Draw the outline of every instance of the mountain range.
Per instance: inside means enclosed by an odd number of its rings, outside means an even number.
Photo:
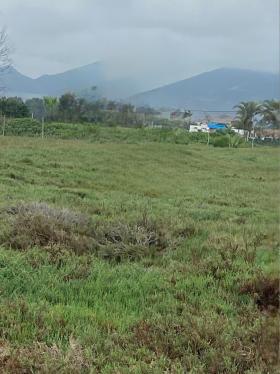
[[[193,77],[146,92],[138,94],[130,98],[130,102],[137,106],[142,105],[147,105],[157,108],[163,107],[184,108],[213,111],[224,110],[230,110],[241,101],[259,101],[267,99],[279,98],[279,78],[277,74],[240,69],[223,68],[203,73]]]
[[[200,110],[231,110],[233,106],[242,101],[261,100],[279,98],[279,79],[278,74],[240,69],[224,68],[218,69],[151,90],[138,93],[142,86],[140,79],[122,78],[116,80],[108,79],[108,74],[103,64],[97,62],[58,74],[50,75],[44,75],[35,79],[25,76],[12,67],[1,76],[1,85],[6,88],[5,95],[10,96],[20,96],[24,98],[39,97],[48,95],[57,96],[70,91],[82,96],[91,96],[95,98],[106,97],[110,99],[127,101],[137,106],[148,106],[156,108],[188,108]]]

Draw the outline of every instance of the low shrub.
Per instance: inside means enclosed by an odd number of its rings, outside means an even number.
[[[119,220],[108,222],[93,222],[88,216],[65,209],[57,209],[43,203],[33,203],[7,208],[6,212],[9,216],[9,228],[2,239],[2,243],[7,244],[13,249],[26,250],[33,247],[41,247],[54,254],[55,259],[61,248],[72,251],[77,254],[94,253],[102,258],[119,262],[125,259],[133,261],[146,256],[154,256],[161,253],[166,249],[171,248],[180,241],[195,234],[196,230],[191,224],[184,226],[149,218],[145,214],[141,217],[130,222]]]
[[[58,244],[79,252],[90,248],[91,244],[90,235],[91,226],[89,218],[84,215],[72,212],[66,209],[57,209],[43,203],[31,203],[33,204],[19,205],[15,207],[10,207],[7,211],[12,217],[10,220],[10,231],[7,240],[8,244],[13,248],[23,250],[36,246],[43,247],[50,247]]]
[[[236,134],[222,132],[218,132],[211,135],[211,143],[212,143],[214,147],[220,147],[224,148],[228,147],[237,148],[241,145],[244,144],[244,139],[238,135]]]
[[[229,147],[230,142],[229,135],[218,135],[220,136],[216,136],[212,141],[213,146],[216,147],[221,147],[226,148],[224,147]]]
[[[142,218],[130,223],[120,221],[116,222],[105,223],[105,225],[100,227],[97,239],[97,244],[96,249],[99,256],[112,260],[113,259],[119,262],[123,259],[135,260],[145,256],[156,254],[171,246],[173,241],[172,235],[163,223],[159,223],[144,216]]]
[[[7,121],[5,129],[5,135],[22,136],[37,136],[41,135],[42,127],[41,123],[39,121],[29,118],[19,118],[15,119],[11,119]]]

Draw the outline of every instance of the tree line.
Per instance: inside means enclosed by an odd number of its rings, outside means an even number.
[[[67,93],[58,98],[56,97],[47,96],[43,98],[35,98],[29,99],[24,102],[21,98],[16,97],[12,98],[8,98],[4,97],[0,98],[0,114],[14,118],[32,117],[39,120],[43,118],[47,121],[71,122],[100,123],[115,124],[127,126],[132,126],[142,124],[148,124],[156,120],[158,112],[151,108],[145,107],[135,108],[132,104],[121,103],[110,100],[102,99],[91,101],[78,97],[72,93]],[[242,102],[234,107],[236,110],[236,118],[233,123],[235,127],[245,130],[250,135],[255,128],[267,128],[280,129],[280,101],[274,100],[266,100],[261,103],[251,101],[247,102]]]
[[[43,118],[47,121],[71,122],[104,123],[114,123],[124,125],[137,125],[157,114],[157,112],[151,108],[135,108],[132,104],[120,103],[115,101],[103,99],[92,101],[87,101],[86,99],[78,97],[72,93],[67,93],[58,98],[47,96],[43,98],[35,98],[29,99],[24,102],[21,98],[16,97],[12,98],[8,98],[4,97],[0,98],[0,114],[10,117],[15,118],[31,117],[40,120]]]

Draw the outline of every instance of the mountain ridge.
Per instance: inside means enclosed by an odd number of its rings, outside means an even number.
[[[192,107],[197,106],[201,109],[210,110],[218,110],[222,107],[226,110],[230,109],[236,104],[241,101],[259,100],[279,98],[279,93],[277,81],[280,78],[274,73],[235,68],[220,68],[206,72],[166,85],[135,95],[129,98],[130,102],[135,105],[146,105],[158,108],[159,107],[179,108],[180,107]]]
[[[279,98],[277,82],[280,78],[274,73],[237,68],[229,68],[225,67],[212,70],[181,80],[145,91],[140,90],[139,78],[135,79],[121,78],[113,80],[108,79],[108,73],[100,61],[52,75],[46,74],[36,78],[27,77],[12,67],[2,78],[2,85],[7,87],[6,96],[22,96],[23,98],[47,96],[58,96],[70,91],[81,95],[93,86],[98,87],[94,96],[98,98],[105,97],[116,100],[122,100],[138,106],[149,106],[157,108],[196,108],[200,110],[229,110],[240,101],[261,100],[275,98]]]

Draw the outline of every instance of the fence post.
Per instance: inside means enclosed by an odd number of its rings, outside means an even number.
[[[42,121],[41,134],[42,140],[44,137],[44,117],[42,117]]]
[[[6,117],[4,114],[3,118],[2,133],[3,136],[5,136],[5,132],[6,122]]]

